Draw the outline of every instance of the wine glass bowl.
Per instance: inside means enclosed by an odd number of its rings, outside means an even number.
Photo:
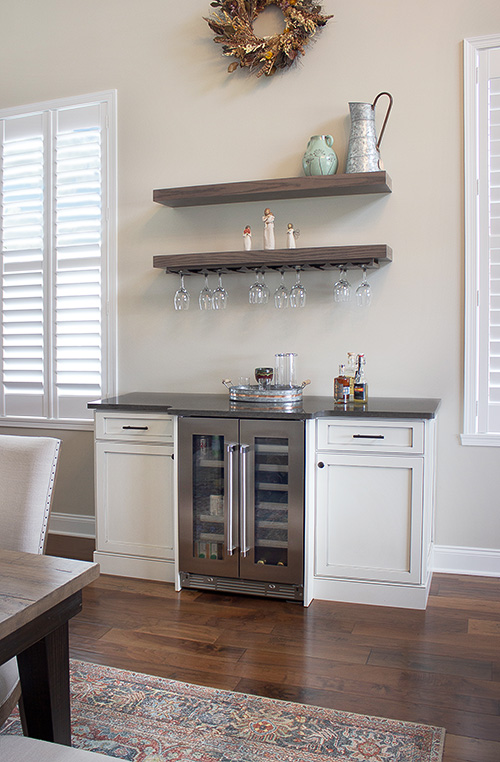
[[[190,302],[190,295],[185,287],[184,282],[184,275],[185,274],[181,273],[181,285],[177,290],[174,296],[174,306],[175,310],[188,310]]]
[[[372,296],[370,284],[367,282],[366,271],[366,267],[363,267],[363,276],[361,282],[356,290],[356,302],[359,307],[368,307],[371,302],[371,296]]]
[[[292,287],[290,291],[289,298],[290,307],[295,308],[301,308],[305,306],[306,300],[306,290],[301,282],[300,275],[300,268],[296,268],[296,282]]]
[[[214,289],[213,294],[213,309],[217,310],[226,309],[228,296],[227,292],[222,283],[222,275],[219,271],[218,276],[218,286]]]
[[[205,273],[205,284],[200,292],[199,297],[199,306],[202,311],[212,310],[214,306],[213,299],[213,293],[208,284],[208,273]]]
[[[333,291],[334,301],[338,303],[348,302],[350,298],[351,292],[351,286],[347,279],[345,267],[339,267],[340,273],[339,278],[334,285]]]
[[[284,271],[281,271],[281,280],[280,284],[276,289],[274,293],[274,301],[276,309],[284,309],[288,306],[289,294],[288,290],[286,288],[284,280]]]
[[[258,269],[255,272],[255,282],[250,286],[249,291],[249,304],[263,304],[263,284],[260,282]]]

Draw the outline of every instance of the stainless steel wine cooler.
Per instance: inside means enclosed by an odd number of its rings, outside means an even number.
[[[185,417],[179,419],[179,564],[182,586],[231,593],[239,593],[299,600],[303,599],[304,485],[304,421],[248,420]]]

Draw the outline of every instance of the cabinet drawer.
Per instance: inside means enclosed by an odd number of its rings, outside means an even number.
[[[397,453],[402,452],[419,454],[423,453],[424,435],[424,426],[423,421],[395,421],[373,419],[369,421],[365,420],[345,421],[334,419],[318,420],[317,427],[317,449],[322,450],[341,450],[345,452],[376,452]]]
[[[101,439],[155,441],[173,441],[173,422],[172,417],[152,414],[142,414],[126,413],[118,414],[96,413],[96,438]]]

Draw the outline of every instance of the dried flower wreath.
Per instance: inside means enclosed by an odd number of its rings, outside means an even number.
[[[214,41],[223,45],[223,55],[236,57],[239,62],[235,61],[230,64],[227,71],[231,72],[240,67],[247,67],[259,77],[263,75],[270,76],[278,69],[288,68],[296,59],[299,54],[304,55],[304,47],[321,27],[325,26],[331,15],[322,15],[320,5],[313,0],[214,0],[210,6],[221,9],[205,20],[216,35]],[[282,33],[263,38],[257,37],[254,32],[252,24],[260,13],[269,5],[274,5],[281,9],[285,22],[285,27]]]

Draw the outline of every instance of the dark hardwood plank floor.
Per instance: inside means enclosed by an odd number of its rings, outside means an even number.
[[[316,601],[307,610],[298,604],[247,597],[220,595],[186,590],[176,594],[172,585],[103,575],[84,591],[84,610],[71,624],[70,644],[72,658],[163,676],[183,681],[349,711],[441,726],[447,730],[444,762],[500,762],[500,579],[435,574],[426,612]]]

